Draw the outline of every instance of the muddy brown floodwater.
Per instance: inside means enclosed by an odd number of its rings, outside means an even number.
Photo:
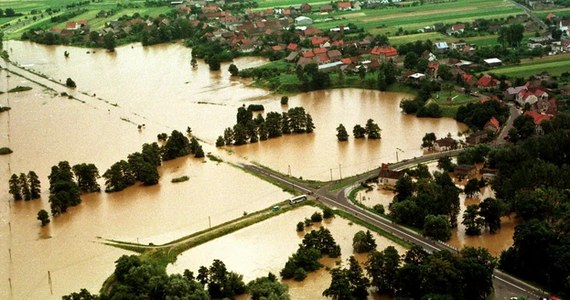
[[[317,127],[314,134],[289,136],[253,145],[218,150],[211,145],[225,128],[234,125],[237,107],[254,103],[264,104],[266,111],[289,109],[279,104],[280,95],[272,95],[268,91],[247,86],[248,82],[229,77],[228,63],[222,65],[222,72],[211,72],[201,61],[195,70],[190,67],[191,50],[177,43],[148,47],[135,44],[117,48],[115,53],[62,46],[44,46],[26,42],[4,42],[12,61],[59,82],[72,78],[77,84],[76,90],[56,86],[56,93],[65,92],[85,100],[84,103],[58,96],[23,78],[0,71],[0,92],[19,85],[33,87],[32,91],[0,95],[0,105],[9,105],[13,110],[0,114],[0,146],[8,146],[15,152],[0,159],[0,298],[29,299],[57,298],[84,287],[96,293],[102,282],[114,270],[114,260],[127,252],[96,243],[99,237],[146,243],[160,243],[207,228],[210,222],[214,225],[269,206],[290,196],[280,189],[224,163],[185,158],[166,163],[160,170],[162,177],[159,185],[150,187],[135,186],[119,193],[83,195],[81,205],[56,218],[46,228],[40,228],[36,215],[39,209],[49,210],[47,177],[52,166],[65,159],[71,163],[94,163],[102,173],[115,162],[140,149],[142,144],[155,141],[158,133],[191,127],[195,135],[205,141],[204,149],[232,162],[257,161],[286,174],[290,166],[292,175],[322,180],[355,174],[376,167],[382,162],[395,161],[397,151],[400,159],[421,155],[419,145],[425,132],[434,132],[439,136],[464,130],[465,126],[450,119],[419,119],[401,114],[398,105],[405,94],[349,89],[312,92],[290,97],[289,107],[302,106],[311,114]],[[42,200],[14,203],[7,191],[9,175],[34,170],[42,181]],[[341,122],[351,131],[355,123],[364,124],[371,117],[382,127],[382,140],[337,142],[335,129]],[[233,61],[240,69],[265,63],[261,58],[240,58]],[[189,181],[177,184],[170,183],[171,178],[188,175]],[[138,124],[146,124],[142,131],[137,130]],[[64,57],[64,50],[70,53],[69,59]]]

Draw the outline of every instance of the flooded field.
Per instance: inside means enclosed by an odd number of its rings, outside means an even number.
[[[296,251],[304,235],[295,231],[296,223],[309,217],[314,212],[321,209],[306,206],[294,210],[199,246],[185,252],[179,256],[176,262],[168,266],[167,273],[181,273],[186,269],[196,272],[201,265],[209,266],[214,259],[219,259],[223,261],[228,269],[244,275],[244,281],[247,282],[261,276],[266,276],[270,271],[277,276],[290,256]],[[354,254],[352,247],[352,238],[357,231],[366,229],[358,225],[350,225],[348,221],[339,217],[337,217],[329,221],[325,220],[319,224],[330,230],[336,242],[340,245],[342,255],[340,259],[344,264],[352,254],[361,262],[365,262],[368,254]],[[323,298],[321,294],[330,285],[331,275],[323,268],[318,271],[310,274],[302,283],[291,280],[284,281],[289,285],[291,299],[318,299]],[[388,246],[394,246],[401,255],[406,251],[403,247],[379,235],[374,233],[379,252]],[[326,258],[321,261],[328,269],[336,266],[335,259]]]
[[[454,135],[466,127],[450,119],[419,119],[401,114],[398,105],[405,94],[349,89],[312,92],[290,97],[289,107],[279,105],[279,95],[247,86],[248,82],[231,78],[227,69],[229,64],[222,64],[222,72],[211,72],[201,61],[196,69],[190,67],[191,50],[179,44],[169,44],[147,47],[136,44],[117,48],[116,53],[61,46],[44,46],[31,43],[10,41],[4,43],[12,61],[61,83],[71,77],[79,86],[74,90],[59,86],[53,93],[26,79],[0,71],[0,92],[18,86],[31,86],[31,91],[0,95],[0,105],[11,105],[11,111],[0,114],[0,146],[9,146],[15,153],[0,157],[0,266],[0,298],[29,299],[57,298],[84,287],[95,293],[113,269],[115,259],[127,252],[98,244],[98,237],[145,243],[161,243],[272,205],[289,197],[282,190],[227,164],[187,157],[166,163],[159,170],[162,177],[159,185],[148,187],[136,186],[115,194],[84,194],[82,204],[56,219],[43,229],[35,217],[39,209],[49,210],[47,177],[52,166],[65,159],[71,164],[94,163],[101,174],[115,162],[140,149],[142,144],[155,141],[157,134],[175,129],[184,131],[189,125],[197,137],[204,141],[204,150],[233,162],[256,161],[285,173],[291,168],[291,175],[323,180],[356,174],[376,167],[383,162],[396,161],[396,150],[400,159],[421,155],[421,137],[427,132],[435,132],[437,136]],[[311,114],[317,127],[314,134],[288,136],[257,144],[217,149],[212,144],[225,128],[234,125],[237,107],[252,103],[264,104],[266,111],[284,111],[291,107],[302,106]],[[42,183],[42,200],[13,203],[8,192],[7,180],[11,174],[35,170]],[[355,140],[351,138],[348,143],[337,143],[335,128],[342,122],[350,132],[355,124],[364,124],[371,117],[381,126],[383,138],[379,141]],[[265,63],[261,58],[239,58],[234,62],[240,69]],[[169,180],[184,175],[191,177],[188,182],[173,184]],[[55,95],[65,91],[84,102]],[[351,233],[345,237],[341,230],[337,239],[352,239]],[[66,50],[71,54],[67,60],[63,54]],[[143,130],[136,129],[139,124],[146,124]]]

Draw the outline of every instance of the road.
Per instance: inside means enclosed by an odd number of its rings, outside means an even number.
[[[509,108],[510,112],[509,119],[508,117],[507,121],[500,131],[498,136],[493,143],[495,145],[503,145],[507,143],[508,142],[504,139],[508,136],[509,129],[513,128],[513,124],[514,120],[515,119],[521,115],[520,111],[517,109],[513,103],[508,103]]]
[[[544,29],[548,28],[548,27],[544,21],[539,18],[533,13],[531,9],[515,1],[509,1],[512,3],[522,9],[523,9],[526,14],[536,23],[542,28],[540,29]]]
[[[396,236],[406,241],[420,246],[430,253],[436,251],[444,250],[455,251],[458,250],[445,243],[437,242],[424,237],[411,230],[394,223],[390,220],[386,218],[363,209],[353,204],[347,197],[350,187],[337,192],[333,192],[329,191],[325,188],[317,189],[307,186],[297,181],[293,181],[287,176],[274,171],[263,168],[253,165],[243,165],[244,168],[263,177],[268,177],[294,189],[299,192],[314,196],[318,200],[331,207],[336,209],[341,210]],[[501,295],[495,299],[507,299],[511,296],[526,297],[529,299],[534,299],[547,296],[540,289],[530,285],[514,277],[495,269],[493,277],[493,283],[496,295],[499,291]],[[416,164],[425,161],[426,158],[421,157],[409,160],[405,164]],[[355,184],[367,176],[355,176],[353,184]],[[372,174],[372,171],[366,174]]]

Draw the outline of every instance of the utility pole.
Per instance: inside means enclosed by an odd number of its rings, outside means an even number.
[[[50,288],[50,294],[53,295],[53,290],[52,283],[51,274],[49,270],[48,273],[48,281]]]
[[[332,168],[330,168],[330,174],[331,180],[330,178],[331,182],[333,180],[332,173]]]
[[[289,164],[288,167],[288,176],[291,176],[291,168]]]
[[[342,171],[341,164],[339,164],[339,170],[340,180],[342,180]]]

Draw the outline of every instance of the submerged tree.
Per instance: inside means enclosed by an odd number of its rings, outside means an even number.
[[[22,200],[22,195],[18,177],[16,174],[12,174],[12,175],[9,180],[9,193],[12,194],[14,200]]]
[[[377,124],[371,119],[369,119],[366,124],[365,127],[368,139],[380,139],[381,137],[381,130]]]
[[[94,164],[89,164],[84,163],[78,164],[73,166],[73,171],[77,180],[78,185],[81,191],[87,193],[94,192],[98,192],[101,190],[99,185],[96,179],[100,178],[99,172],[97,168]]]
[[[30,188],[31,198],[34,199],[40,198],[41,194],[41,183],[37,175],[34,171],[29,171],[27,176]]]
[[[44,226],[51,222],[47,211],[43,209],[39,211],[37,215],[37,219],[41,221],[41,226]]]
[[[339,125],[336,130],[337,130],[337,137],[338,141],[347,141],[348,139],[348,134],[346,130],[346,129],[343,124],[339,124]]]

